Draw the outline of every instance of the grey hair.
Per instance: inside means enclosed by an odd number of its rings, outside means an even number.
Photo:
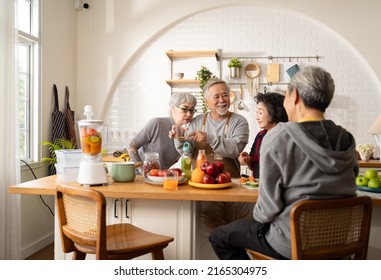
[[[172,109],[173,106],[178,106],[184,103],[191,103],[195,106],[197,105],[197,101],[195,96],[190,93],[178,92],[174,92],[176,93],[173,93],[169,101],[169,105]]]
[[[334,81],[330,73],[329,73],[324,69],[320,67],[316,66],[306,66],[297,72],[291,79],[288,86],[288,90],[290,93],[293,89],[297,89],[300,96],[306,106],[317,109],[325,113],[326,108],[329,106],[334,95],[335,87]]]
[[[224,80],[217,78],[213,78],[209,80],[208,81],[204,86],[203,89],[205,99],[206,97],[207,99],[209,92],[209,88],[214,85],[216,84],[220,84],[220,83],[224,84],[227,90],[227,93],[231,92],[230,91],[230,89],[228,85]]]

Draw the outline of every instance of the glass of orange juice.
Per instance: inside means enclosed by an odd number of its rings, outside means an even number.
[[[177,172],[168,170],[168,171],[165,172],[163,178],[163,189],[168,190],[177,190],[178,188],[178,176]]]

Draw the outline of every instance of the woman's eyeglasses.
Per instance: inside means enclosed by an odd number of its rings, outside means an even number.
[[[177,106],[176,107],[178,108],[185,114],[189,112],[191,113],[189,114],[193,114],[198,111],[196,109],[184,108]]]

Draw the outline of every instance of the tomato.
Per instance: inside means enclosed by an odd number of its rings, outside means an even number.
[[[87,135],[94,136],[98,136],[98,134],[97,130],[93,129],[94,128],[89,128],[87,132],[89,134]]]
[[[159,170],[157,169],[151,169],[149,173],[150,176],[158,176],[158,174]]]
[[[162,177],[165,175],[166,170],[160,170],[159,169],[158,174],[157,176]]]

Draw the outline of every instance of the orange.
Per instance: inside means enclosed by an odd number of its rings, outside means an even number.
[[[192,172],[191,177],[191,181],[197,183],[202,183],[203,179],[203,178],[206,173],[199,168],[195,168]]]

